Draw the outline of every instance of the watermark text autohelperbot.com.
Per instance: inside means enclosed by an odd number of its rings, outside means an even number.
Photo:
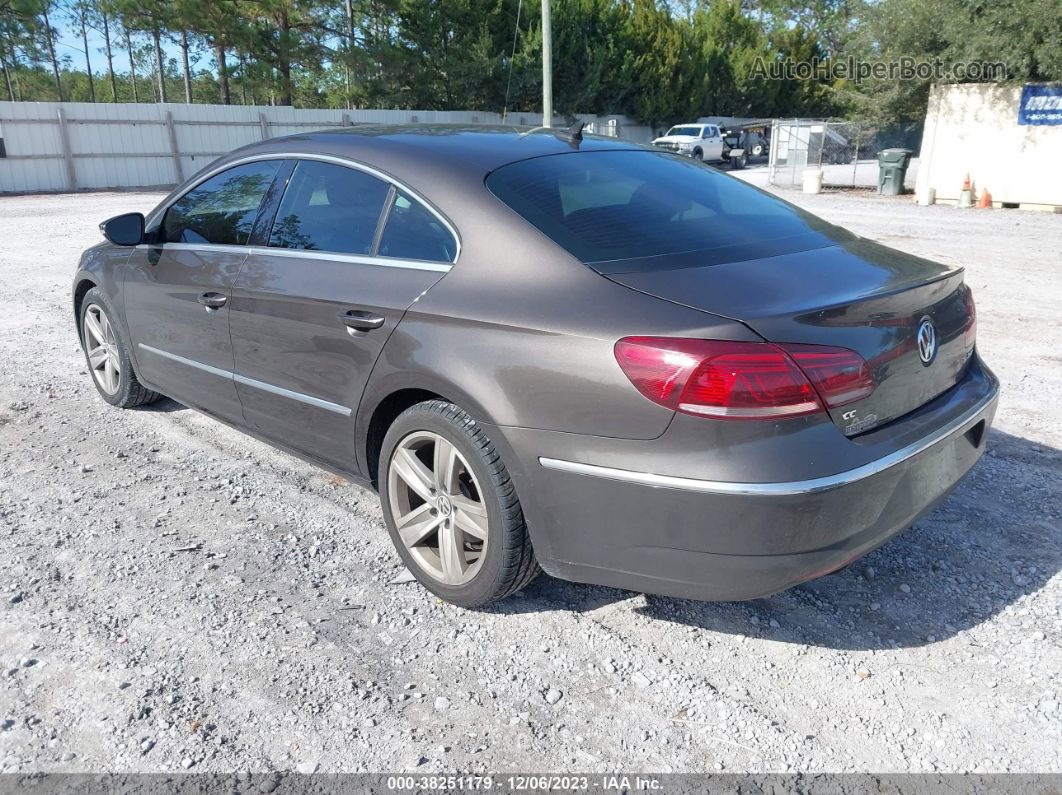
[[[1007,68],[1003,62],[993,61],[946,62],[939,60],[922,60],[907,56],[889,61],[863,61],[852,56],[831,59],[814,57],[804,61],[786,60],[768,60],[760,56],[754,62],[751,72],[753,78],[773,80],[810,80],[814,79],[849,80],[857,83],[867,80],[891,80],[973,81],[984,82],[1000,81],[1007,79]]]

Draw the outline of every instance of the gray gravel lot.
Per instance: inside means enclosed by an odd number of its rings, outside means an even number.
[[[79,250],[99,239],[97,222],[120,211],[150,209],[158,195],[127,193],[0,198],[0,636],[0,771],[363,771],[607,771],[1062,771],[1062,216],[1013,211],[962,211],[867,195],[784,196],[854,231],[916,254],[966,265],[978,299],[980,348],[1005,385],[987,456],[949,500],[910,531],[841,573],[758,602],[705,604],[564,583],[545,577],[493,610],[469,612],[440,603],[414,584],[392,582],[401,572],[374,496],[169,401],[131,412],[109,408],[95,394],[76,340],[69,300],[70,280]]]

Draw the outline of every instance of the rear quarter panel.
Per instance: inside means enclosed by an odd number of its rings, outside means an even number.
[[[363,451],[369,417],[382,400],[400,388],[428,389],[462,406],[478,421],[496,426],[529,428],[615,438],[652,439],[664,433],[674,413],[646,399],[634,388],[615,360],[613,348],[619,338],[631,335],[667,335],[758,340],[757,336],[741,324],[643,294],[607,280],[567,254],[490,194],[482,185],[475,203],[458,218],[451,216],[461,232],[464,250],[452,270],[412,305],[382,351],[359,409],[359,449]]]

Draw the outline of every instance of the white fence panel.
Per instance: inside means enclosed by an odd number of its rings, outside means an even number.
[[[357,124],[458,123],[472,125],[541,125],[541,114],[512,114],[503,121],[498,113],[473,111],[441,111],[309,109],[282,107],[167,104],[34,103],[0,102],[0,193],[173,186],[233,149],[268,138]],[[631,124],[624,116],[579,115],[590,131],[644,143],[652,138],[651,128]]]

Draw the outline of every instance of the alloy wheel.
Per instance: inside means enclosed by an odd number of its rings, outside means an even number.
[[[483,562],[488,542],[488,515],[479,484],[465,458],[449,440],[431,431],[417,431],[404,437],[394,449],[388,469],[388,495],[390,511],[402,544],[425,574],[449,587],[463,585],[476,576]]]
[[[120,384],[120,360],[114,330],[104,310],[97,304],[91,304],[85,311],[83,323],[83,338],[91,372],[99,388],[109,395],[113,395],[118,392]]]

